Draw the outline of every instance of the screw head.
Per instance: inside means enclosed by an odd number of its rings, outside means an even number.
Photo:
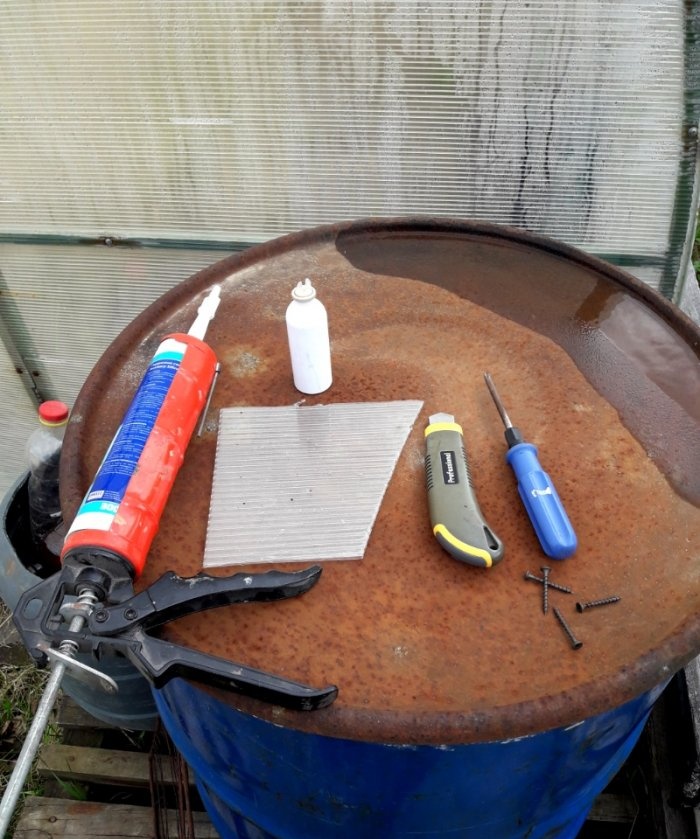
[[[134,608],[129,608],[124,611],[124,618],[130,621],[136,619],[138,613]]]
[[[105,622],[108,618],[108,614],[106,610],[102,609],[95,612],[94,616],[94,620],[99,623]]]

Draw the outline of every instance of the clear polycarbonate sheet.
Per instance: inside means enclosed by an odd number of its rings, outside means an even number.
[[[672,249],[677,263],[686,228],[673,219],[679,176],[693,168],[695,151],[684,93],[694,68],[687,68],[685,48],[690,17],[682,0],[479,0],[273,0],[183,3],[127,0],[112,5],[76,0],[34,0],[4,1],[0,31],[0,159],[0,232],[22,235],[35,233],[142,239],[257,242],[316,224],[363,217],[412,214],[453,215],[510,224],[545,234],[602,255],[642,255],[656,266],[655,285]]]
[[[4,430],[0,450],[0,494],[9,488],[27,465],[23,447],[36,422],[36,404],[23,384],[22,376],[31,377],[37,389],[37,398],[62,400],[72,407],[85,380],[104,351],[123,328],[160,295],[177,283],[226,255],[222,251],[180,249],[21,245],[0,242],[0,319],[15,352],[11,355],[0,342],[0,399],[5,408]]]
[[[492,221],[545,234],[619,264],[654,288],[680,301],[697,157],[699,0],[478,0],[228,0],[97,3],[86,0],[3,0],[0,33],[0,315],[21,359],[3,359],[0,395],[14,399],[16,367],[29,371],[42,395],[72,401],[105,347],[143,308],[176,283],[234,249],[314,225],[355,218],[426,214]],[[9,432],[3,457],[15,470],[19,451],[34,420],[32,403]]]
[[[220,414],[218,440],[204,560],[204,568],[251,563],[361,559],[386,489],[405,441],[423,403],[417,399],[391,402],[351,403],[308,406],[223,408]]]

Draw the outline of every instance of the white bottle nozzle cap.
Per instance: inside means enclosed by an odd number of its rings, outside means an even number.
[[[197,317],[188,332],[188,334],[203,340],[209,323],[213,319],[220,302],[220,285],[214,285],[209,294],[204,300],[199,307]]]
[[[292,292],[292,299],[300,301],[306,301],[316,297],[316,291],[308,277],[303,282],[299,282]]]

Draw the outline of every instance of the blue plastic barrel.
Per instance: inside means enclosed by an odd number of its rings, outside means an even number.
[[[662,686],[614,710],[562,728],[503,741],[458,745],[388,745],[315,735],[280,726],[238,711],[179,678],[155,695],[163,723],[191,768],[212,823],[224,839],[389,839],[440,839],[455,837],[462,839],[551,839],[574,839],[595,799],[621,767],[637,740]]]
[[[223,260],[176,287],[133,322],[105,353],[81,391],[64,441],[66,513],[76,510],[132,395],[135,370],[144,370],[162,334],[190,323],[198,301],[214,282],[222,286],[222,303],[207,338],[223,364],[203,434],[191,441],[138,587],[171,570],[185,577],[201,572],[216,454],[218,409],[237,405],[278,406],[297,404],[284,329],[284,311],[297,280],[310,276],[329,313],[334,379],[330,391],[303,404],[422,399],[425,404],[396,463],[361,561],[326,561],[317,586],[292,600],[236,605],[179,619],[160,630],[166,640],[319,687],[337,683],[338,700],[320,711],[296,712],[178,679],[158,690],[156,703],[169,733],[191,767],[212,819],[224,839],[518,839],[575,837],[592,803],[631,752],[653,703],[674,672],[700,652],[700,358],[700,331],[672,305],[620,270],[551,240],[495,225],[443,219],[397,219],[343,223],[294,234]],[[488,571],[457,562],[439,546],[429,527],[422,433],[432,413],[450,412],[463,427],[476,495],[486,520],[505,544],[504,561]],[[551,475],[579,539],[575,556],[558,563],[543,556],[505,457],[504,430],[482,378],[491,371],[510,417],[538,449],[543,468]],[[552,580],[575,592],[552,591],[544,614],[541,586],[522,578],[550,564]],[[559,607],[584,645],[573,649],[551,611]],[[577,613],[575,601],[619,595],[616,604]],[[352,509],[352,467],[336,479]],[[303,516],[303,493],[292,499]]]
[[[76,657],[88,665],[97,666],[117,683],[118,691],[114,694],[107,694],[92,685],[67,675],[62,679],[62,690],[93,717],[120,728],[135,730],[150,730],[155,729],[158,717],[149,684],[127,659],[116,654],[103,656],[98,665],[90,656],[80,654]],[[0,598],[10,610],[15,608],[21,595],[39,582],[40,578],[26,569],[24,561],[28,561],[31,550],[29,531],[27,485],[28,478],[25,473],[17,479],[0,502]]]

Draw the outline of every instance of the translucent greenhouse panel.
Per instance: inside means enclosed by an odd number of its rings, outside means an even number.
[[[0,343],[0,399],[3,406],[2,419],[3,436],[0,446],[0,497],[2,497],[15,481],[27,468],[25,453],[26,441],[36,425],[36,407],[24,386],[16,369],[15,362]]]
[[[348,218],[426,213],[492,220],[544,233],[594,253],[649,265],[652,286],[676,273],[686,231],[673,208],[680,189],[689,194],[696,151],[684,119],[686,4],[678,0],[546,0],[536,3],[519,0],[311,0],[275,0],[185,3],[126,1],[111,6],[79,0],[56,0],[48,11],[41,0],[7,0],[0,35],[0,154],[5,164],[0,175],[0,232],[17,235],[41,233],[228,242],[257,242],[299,228]]]
[[[49,246],[0,244],[0,263],[4,288],[0,297],[0,317],[14,336],[16,348],[34,377],[34,382],[44,398],[58,398],[72,404],[89,372],[113,339],[144,309],[158,297],[179,282],[226,255],[219,251],[165,249]]]
[[[0,314],[42,394],[73,400],[94,363],[115,335],[160,293],[231,250],[312,225],[359,217],[426,214],[490,220],[543,233],[609,259],[664,293],[673,292],[692,209],[696,148],[698,52],[686,49],[698,32],[699,7],[676,0],[478,0],[249,0],[96,4],[87,0],[5,0],[0,31],[0,280]],[[20,385],[12,365],[0,372],[8,400]],[[12,403],[29,424],[33,421],[33,403],[23,392]],[[108,248],[96,244],[110,238],[123,246]]]

